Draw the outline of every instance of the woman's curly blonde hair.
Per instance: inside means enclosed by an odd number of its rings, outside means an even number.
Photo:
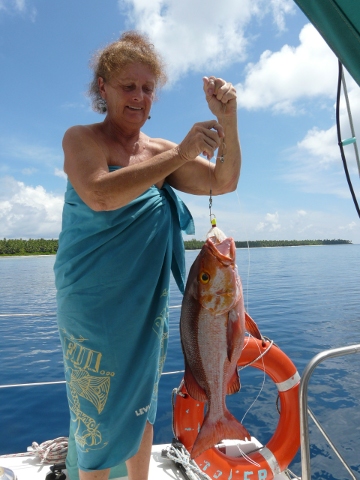
[[[95,53],[91,59],[90,66],[93,71],[93,79],[89,86],[88,94],[92,101],[92,106],[93,110],[99,113],[106,113],[107,109],[106,101],[100,95],[98,84],[98,78],[102,77],[105,81],[109,81],[113,75],[117,73],[130,64],[136,63],[140,63],[148,66],[155,77],[156,81],[156,87],[161,87],[166,83],[167,79],[165,71],[165,66],[160,56],[155,50],[154,45],[150,43],[146,36],[134,31],[127,31],[122,34],[118,41],[113,42]]]

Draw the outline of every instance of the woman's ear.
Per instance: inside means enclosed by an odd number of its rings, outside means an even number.
[[[105,83],[103,78],[102,77],[98,77],[97,83],[98,81],[99,92],[102,98],[105,99]]]

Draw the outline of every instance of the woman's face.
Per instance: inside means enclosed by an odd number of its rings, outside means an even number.
[[[128,65],[119,73],[114,74],[108,82],[104,82],[101,77],[98,79],[101,96],[107,101],[108,117],[118,120],[124,120],[131,124],[142,126],[148,118],[155,94],[156,77],[151,71],[148,66],[138,63]]]

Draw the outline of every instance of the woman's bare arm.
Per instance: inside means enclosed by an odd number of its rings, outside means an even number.
[[[221,128],[217,122],[213,121],[199,123],[189,132],[181,147],[166,141],[159,140],[158,154],[141,162],[110,172],[105,152],[98,142],[92,128],[84,126],[71,127],[65,134],[63,141],[63,146],[65,157],[64,169],[71,183],[84,202],[91,208],[97,211],[117,209],[127,204],[156,183],[160,182],[202,152],[211,157],[220,144],[220,138],[216,128],[221,132]]]
[[[238,133],[237,118],[236,92],[233,86],[221,79],[213,77],[208,78],[204,77],[204,90],[209,107],[212,113],[217,116],[219,123],[222,127],[220,148],[217,154],[216,164],[211,163],[200,157],[192,161],[187,163],[169,175],[168,180],[173,187],[184,192],[194,194],[208,194],[211,187],[212,194],[217,195],[227,193],[236,189],[240,174],[241,164],[241,151]],[[186,139],[179,146],[181,150],[183,144]]]

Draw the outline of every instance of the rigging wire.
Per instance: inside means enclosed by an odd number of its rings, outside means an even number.
[[[353,144],[355,156],[358,168],[359,175],[360,177],[360,162],[359,155],[356,138],[351,111],[347,88],[344,73],[342,68],[342,86],[344,93],[348,115],[350,128],[352,137],[346,140],[343,140],[342,143],[344,145]]]
[[[343,69],[342,64],[339,60],[338,64],[339,66],[337,94],[336,109],[336,121],[338,142],[344,169],[347,181],[352,198],[357,212],[360,219],[360,208],[352,185],[345,155],[344,148],[345,141],[343,142],[341,137],[340,116],[340,104],[341,88],[343,76]]]

